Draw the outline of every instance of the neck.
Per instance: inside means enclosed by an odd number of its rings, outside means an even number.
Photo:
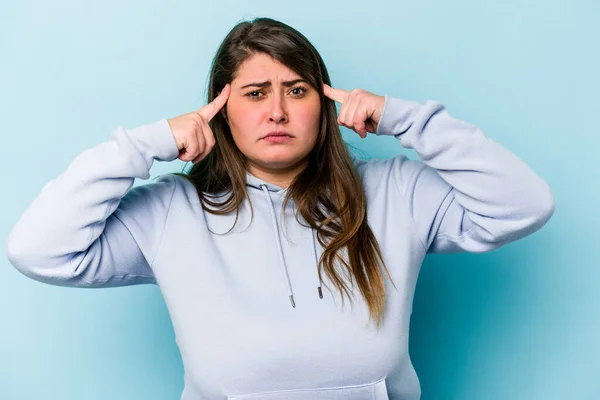
[[[307,160],[304,160],[296,164],[283,168],[276,169],[263,166],[256,165],[251,162],[248,163],[248,170],[251,174],[264,181],[287,189],[297,175],[307,166]]]

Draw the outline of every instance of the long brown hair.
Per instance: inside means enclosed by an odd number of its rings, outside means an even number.
[[[380,261],[391,282],[391,277],[386,267],[378,244],[367,222],[366,196],[360,178],[339,130],[334,102],[323,95],[322,82],[332,85],[327,70],[321,56],[305,36],[293,28],[281,22],[268,18],[257,18],[250,22],[246,21],[238,23],[226,36],[213,59],[209,80],[207,102],[211,102],[225,85],[233,80],[240,65],[249,57],[258,53],[263,53],[282,63],[305,79],[320,94],[321,110],[320,130],[316,144],[308,156],[307,166],[290,184],[283,204],[284,210],[291,198],[296,202],[298,212],[308,225],[316,229],[318,241],[325,248],[318,265],[320,280],[322,268],[340,292],[343,304],[344,293],[352,300],[351,285],[356,283],[369,308],[370,319],[374,319],[378,328],[382,323],[385,306],[385,286]],[[215,137],[215,144],[211,152],[186,173],[175,174],[186,178],[195,186],[204,209],[212,214],[223,215],[236,211],[234,227],[238,220],[240,205],[248,195],[246,187],[246,164],[245,157],[235,144],[228,124],[224,116],[220,112],[209,122]],[[229,195],[220,202],[214,200],[223,192]],[[347,277],[348,283],[339,275],[341,271]],[[342,266],[340,272],[334,265]]]

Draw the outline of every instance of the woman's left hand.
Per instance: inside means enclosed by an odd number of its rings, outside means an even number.
[[[323,82],[323,87],[324,95],[333,100],[341,104],[341,106],[337,120],[338,124],[342,125],[356,132],[364,139],[368,132],[375,133],[383,111],[385,97],[360,89],[356,89],[349,91],[333,88]]]

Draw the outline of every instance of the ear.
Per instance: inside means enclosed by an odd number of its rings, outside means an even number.
[[[225,107],[223,107],[220,111],[220,112],[228,125],[229,125],[229,122],[227,117],[227,113]]]
[[[227,105],[226,103],[221,109],[220,111],[219,111],[225,120],[228,125],[229,125],[229,121],[228,121],[226,109]],[[218,97],[222,91],[218,91],[217,94]]]

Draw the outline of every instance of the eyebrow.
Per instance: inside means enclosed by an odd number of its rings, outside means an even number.
[[[270,81],[266,81],[264,82],[255,82],[242,86],[241,89],[243,89],[249,87],[259,87],[263,88],[272,86]],[[290,87],[300,82],[305,82],[306,84],[306,80],[302,79],[294,79],[296,80],[286,81],[282,82],[283,86],[288,87]]]

